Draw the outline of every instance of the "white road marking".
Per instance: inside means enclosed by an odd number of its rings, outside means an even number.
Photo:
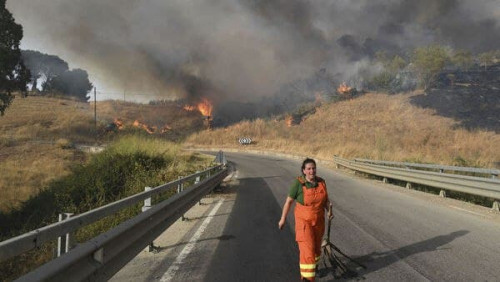
[[[183,263],[184,259],[187,257],[194,247],[196,243],[204,232],[208,225],[223,202],[223,199],[221,199],[212,210],[207,217],[202,223],[196,232],[183,249],[179,254],[176,259],[160,279],[161,282],[171,281]]]
[[[461,208],[451,205],[448,205],[451,207],[455,209],[463,211],[469,213],[480,216],[485,216],[483,215],[482,214],[471,211]]]

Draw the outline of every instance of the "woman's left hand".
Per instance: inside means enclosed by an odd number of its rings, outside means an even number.
[[[332,209],[332,205],[333,204],[329,203],[328,208],[328,219],[331,220],[334,218],[333,212]]]
[[[331,207],[328,212],[328,219],[331,220],[334,218],[334,215],[331,209]]]
[[[283,217],[282,217],[279,222],[278,225],[278,226],[280,230],[283,229],[284,224],[285,224],[286,219]]]

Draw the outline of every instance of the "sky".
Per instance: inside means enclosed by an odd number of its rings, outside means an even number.
[[[358,76],[361,71],[377,71],[371,60],[377,51],[386,50],[395,54],[405,54],[412,48],[433,44],[441,44],[457,49],[467,49],[477,53],[500,48],[500,0],[335,0],[274,0],[80,0],[7,0],[7,7],[24,29],[24,37],[20,47],[58,56],[67,61],[71,68],[84,68],[98,89],[100,99],[150,100],[155,99],[171,100],[180,98],[194,101],[207,97],[212,100],[250,101],[275,94],[285,84],[308,77],[321,69],[349,81]]]

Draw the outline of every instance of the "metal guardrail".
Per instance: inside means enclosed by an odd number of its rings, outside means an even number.
[[[222,164],[151,189],[87,212],[7,240],[0,243],[0,261],[4,260],[40,246],[44,243],[57,238],[112,214],[124,208],[129,207],[153,196],[171,189],[177,189],[178,186],[204,175],[208,177],[198,183],[186,188],[181,192],[154,206],[140,214],[120,224],[116,227],[86,242],[79,245],[66,254],[47,263],[35,270],[20,278],[19,281],[38,281],[42,280],[57,281],[75,281],[87,279],[94,280],[105,280],[109,278],[179,218],[205,195],[219,185],[228,174],[228,169]]]
[[[353,170],[370,174],[384,177],[385,179],[389,178],[407,182],[407,188],[411,188],[411,184],[419,184],[442,189],[441,195],[444,196],[446,190],[461,192],[469,194],[487,197],[495,199],[492,209],[499,210],[500,188],[500,180],[489,178],[468,176],[453,174],[418,170],[406,168],[388,167],[388,166],[372,164],[367,162],[362,162],[349,160],[337,157],[334,157],[334,162],[337,164]]]
[[[441,172],[448,171],[465,172],[481,174],[491,175],[492,178],[497,178],[500,173],[500,170],[494,169],[488,169],[468,167],[449,166],[432,164],[422,164],[414,163],[402,162],[382,161],[357,158],[353,161],[357,162],[374,164],[379,165],[393,166],[397,167],[414,168],[421,168],[440,171]]]

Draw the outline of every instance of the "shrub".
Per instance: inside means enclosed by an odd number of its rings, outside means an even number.
[[[74,148],[74,144],[70,141],[69,140],[64,138],[61,138],[57,140],[56,143],[57,146],[63,149],[69,149]]]
[[[143,138],[135,136],[129,136],[118,141],[101,153],[93,156],[87,164],[75,166],[71,170],[71,174],[50,183],[48,187],[22,204],[19,208],[13,210],[8,213],[0,213],[0,241],[49,224],[57,221],[58,214],[64,212],[79,214],[120,199],[143,191],[145,186],[154,187],[173,180],[179,175],[189,175],[208,166],[208,161],[191,153],[187,154],[181,152],[178,145],[171,143],[151,138]],[[50,258],[51,248],[49,243],[41,249],[18,256],[0,264],[0,280],[6,279],[10,280]],[[124,220],[140,212],[140,203],[114,215],[101,220],[77,231],[76,236],[77,241],[84,241],[115,226]],[[164,199],[170,195],[163,195]]]

